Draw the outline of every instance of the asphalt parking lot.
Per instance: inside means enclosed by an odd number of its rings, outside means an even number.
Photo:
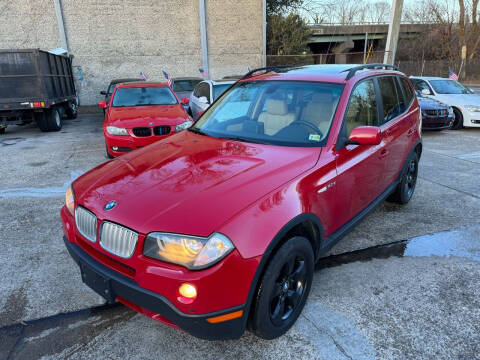
[[[330,256],[318,263],[310,298],[298,322],[285,336],[273,341],[261,340],[248,333],[236,341],[210,342],[197,339],[138,314],[122,306],[103,306],[102,298],[82,284],[78,269],[64,247],[59,213],[66,187],[75,177],[106,160],[101,128],[103,117],[99,114],[83,114],[76,120],[66,121],[60,133],[41,133],[35,125],[7,128],[7,135],[0,136],[0,233],[3,247],[0,256],[0,359],[66,358],[91,359],[107,358],[212,359],[224,358],[311,359],[480,359],[480,192],[480,129],[424,133],[424,148],[415,196],[406,207],[384,203],[332,250]]]

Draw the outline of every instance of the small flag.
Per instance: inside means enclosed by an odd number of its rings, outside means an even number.
[[[140,73],[140,77],[143,81],[147,81],[147,78],[143,71],[141,72]]]
[[[198,69],[200,73],[202,76],[202,77],[206,78],[208,77],[208,73],[206,71],[205,72],[203,68],[200,68]]]
[[[450,68],[449,71],[449,79],[456,81],[458,81],[458,75],[454,73]]]
[[[171,87],[172,85],[172,80],[166,72],[162,70],[164,76],[167,81],[168,86]]]

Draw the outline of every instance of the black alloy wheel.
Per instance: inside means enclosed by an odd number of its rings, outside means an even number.
[[[249,329],[258,336],[265,339],[273,339],[282,335],[291,328],[299,316],[305,304],[312,285],[314,268],[314,252],[308,239],[300,236],[294,236],[286,241],[271,257],[264,273],[257,286],[254,300],[252,304],[249,321]]]
[[[303,257],[296,255],[292,255],[284,265],[277,279],[276,280],[270,300],[270,317],[273,324],[279,326],[293,314],[294,310],[298,307],[305,292],[306,284],[307,284],[305,260]]]
[[[454,119],[453,123],[451,127],[452,130],[458,130],[463,128],[463,116],[460,110],[453,108],[454,115]]]

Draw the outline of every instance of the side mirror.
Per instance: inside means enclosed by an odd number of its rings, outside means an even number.
[[[183,97],[181,101],[181,104],[184,105],[188,105],[190,100],[188,99],[190,98],[184,97]]]
[[[353,129],[349,137],[347,144],[366,145],[377,145],[381,143],[382,137],[381,131],[379,127],[371,126],[360,126]]]
[[[106,101],[102,100],[104,101],[100,101],[98,104],[99,107],[103,109],[105,109],[107,106]]]
[[[100,91],[100,94],[106,96],[107,94],[107,92],[105,91]]]
[[[431,93],[427,88],[426,90],[425,88],[421,90],[421,93],[425,95],[431,95]]]
[[[201,96],[198,100],[200,103],[205,104],[209,104],[208,100],[205,96]]]

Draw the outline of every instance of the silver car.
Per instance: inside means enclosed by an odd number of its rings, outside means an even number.
[[[197,120],[200,114],[204,111],[224,92],[233,84],[236,82],[232,80],[204,80],[195,87],[193,92],[190,96],[189,108],[189,112],[193,119]]]

